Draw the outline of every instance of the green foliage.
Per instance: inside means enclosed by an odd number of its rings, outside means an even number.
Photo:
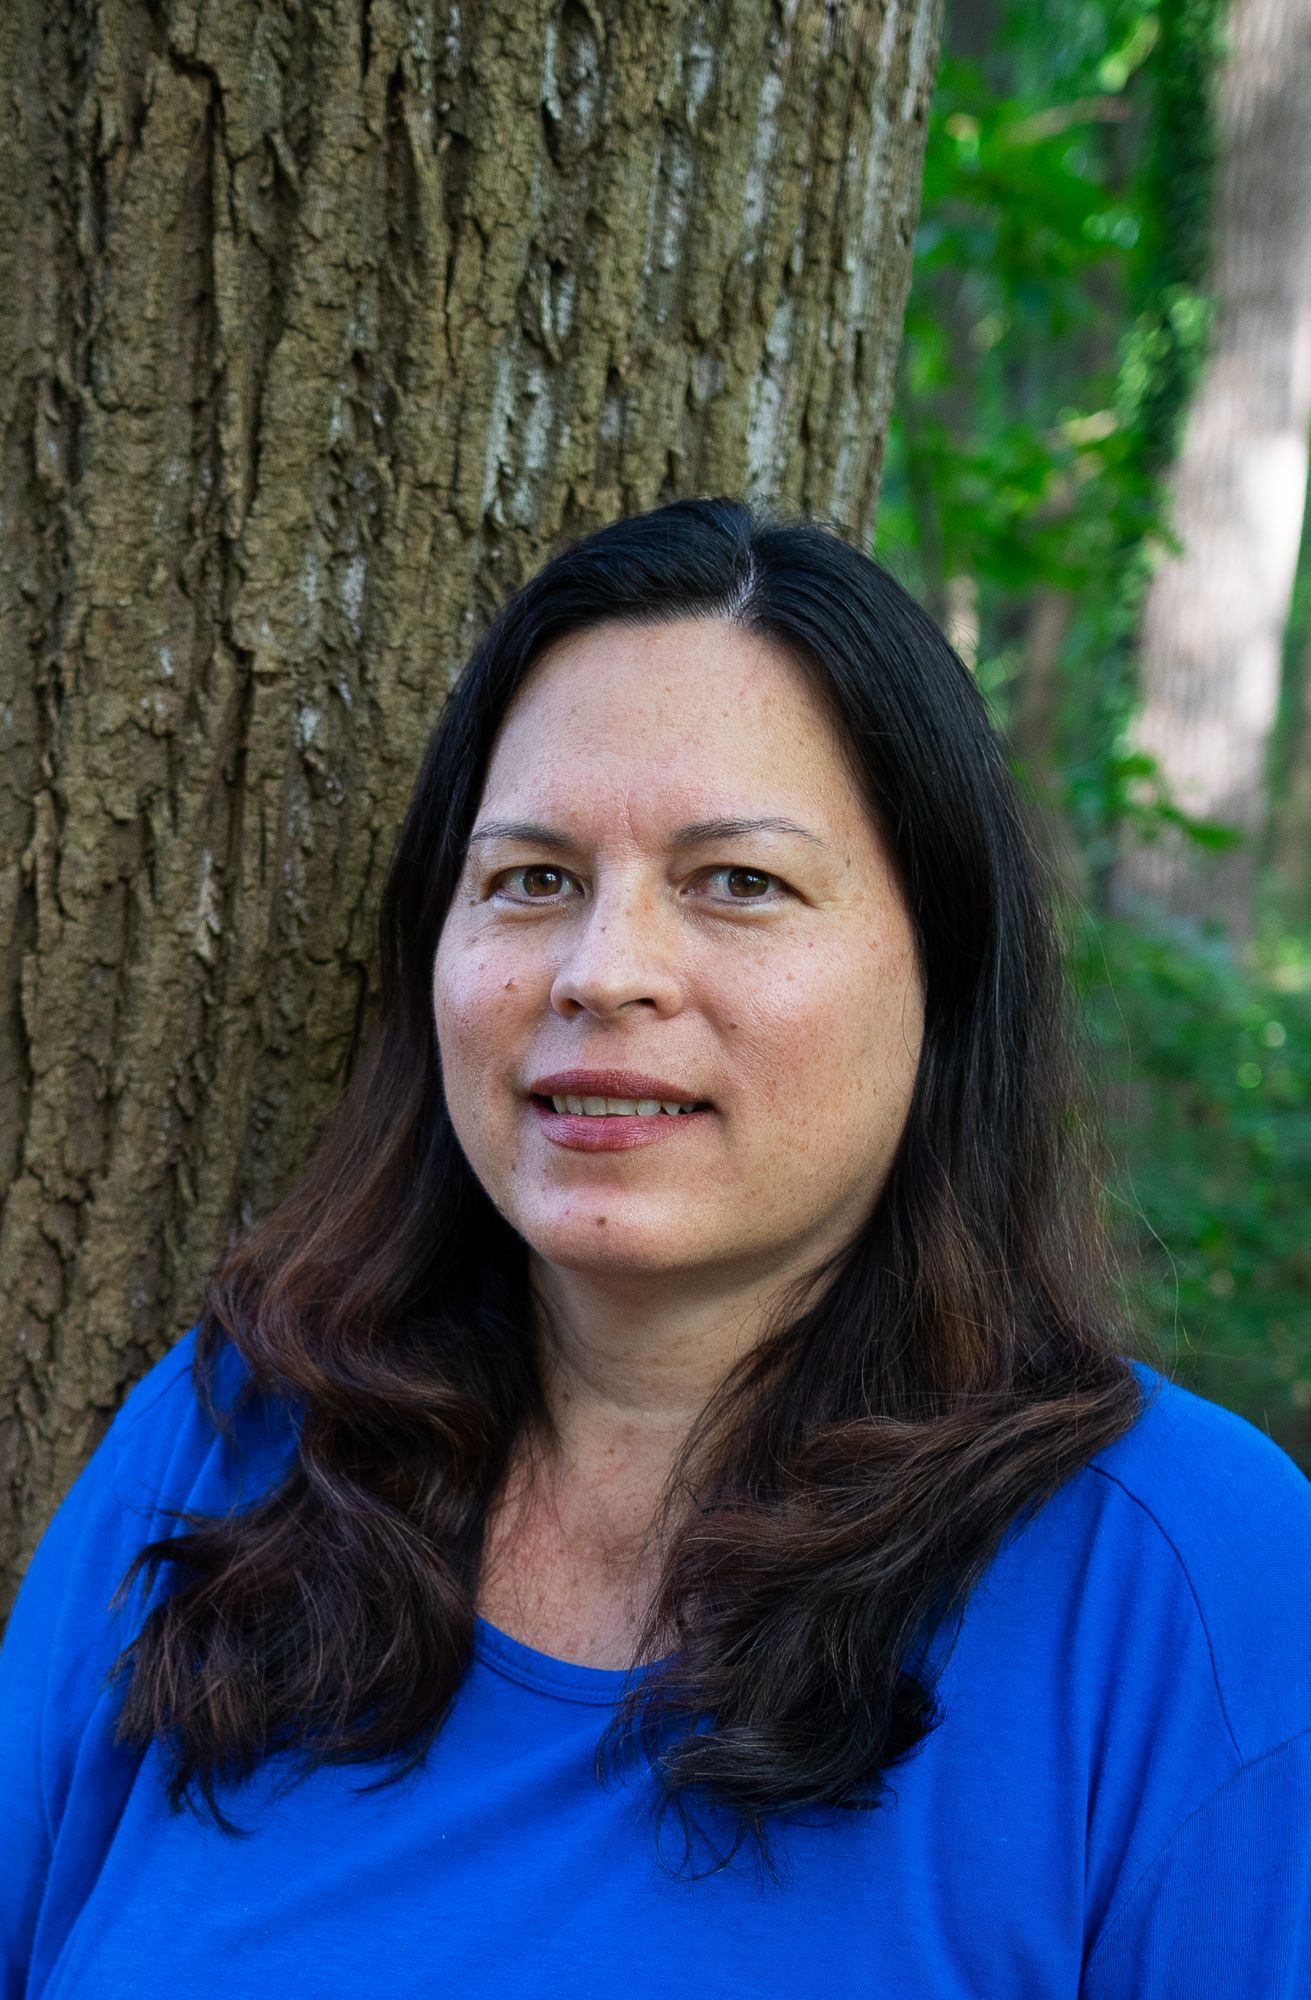
[[[1202,296],[1210,245],[1210,218],[1215,172],[1215,126],[1210,106],[1221,53],[1223,10],[1219,0],[1160,0],[1156,40],[1150,74],[1151,108],[1143,160],[1137,176],[1137,201],[1142,223],[1141,253],[1130,274],[1131,331],[1122,368],[1124,420],[1137,430],[1143,460],[1158,474],[1173,458],[1179,425],[1204,347],[1209,306]]]
[[[1307,1322],[1311,1256],[1311,950],[1285,941],[1241,963],[1225,940],[1182,930],[1153,933],[1121,923],[1082,919],[1070,940],[1069,961],[1102,1060],[1114,1176],[1108,1193],[1110,1226],[1127,1275],[1130,1315],[1162,1346],[1179,1380],[1242,1411],[1311,1470],[1311,1350]]]
[[[1105,535],[1104,516],[1124,503],[1117,461],[1123,455],[1113,408],[1115,302],[1099,294],[1097,280],[1134,245],[1140,224],[1132,209],[1105,185],[1088,128],[1102,101],[1079,99],[1055,108],[991,91],[978,65],[944,62],[934,109],[899,395],[880,530],[882,546],[909,553],[921,589],[933,597],[952,576],[967,574],[1002,597],[1048,583],[1075,590],[1092,584]]]
[[[877,549],[949,629],[953,620],[988,701],[1062,825],[1079,918],[1068,951],[1103,1066],[1114,1177],[1106,1198],[1132,1315],[1188,1383],[1265,1425],[1311,1470],[1311,1237],[1311,948],[1271,933],[1244,962],[1223,941],[1183,927],[1154,934],[1105,916],[1108,873],[1126,827],[1147,840],[1173,826],[1215,851],[1235,843],[1232,829],[1188,818],[1169,795],[1155,762],[1130,745],[1137,624],[1152,563],[1171,538],[1162,514],[1165,479],[1208,338],[1211,310],[1205,291],[1214,167],[1213,87],[1221,48],[1222,0],[1007,0],[983,62],[946,57],[932,111],[921,222]],[[1016,731],[1032,653],[1032,607],[1058,599],[1063,609],[1044,744],[1020,745]],[[1299,646],[1311,622],[1307,583],[1295,617]]]
[[[1203,294],[1215,145],[1209,112],[1221,0],[1010,1],[1001,53],[988,66],[945,58],[931,116],[923,205],[878,546],[943,621],[950,622],[954,579],[968,578],[978,622],[977,672],[1006,727],[1023,670],[1027,606],[1042,592],[1070,600],[1049,762],[1085,868],[1087,890],[1099,903],[1124,824],[1143,833],[1172,823],[1214,847],[1226,832],[1183,815],[1126,740],[1136,690],[1131,647],[1154,553],[1171,539],[1162,516],[1163,480],[1206,342],[1211,309]]]

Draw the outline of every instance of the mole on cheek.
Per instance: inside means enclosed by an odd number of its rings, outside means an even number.
[[[512,979],[508,979],[504,984],[504,991],[511,992],[517,990],[517,982]]]
[[[607,1220],[606,1216],[598,1216],[595,1220],[598,1227],[606,1226]]]

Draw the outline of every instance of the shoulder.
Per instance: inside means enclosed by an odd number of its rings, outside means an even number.
[[[1090,1461],[1094,1467],[1144,1498],[1150,1495],[1168,1509],[1177,1497],[1180,1474],[1188,1474],[1197,1492],[1204,1488],[1234,1500],[1241,1492],[1255,1502],[1311,1509],[1311,1483],[1290,1457],[1265,1433],[1234,1412],[1187,1389],[1139,1360],[1128,1363],[1143,1392],[1143,1406],[1136,1425]]]
[[[1242,1772],[1281,1772],[1287,1790],[1293,1765],[1276,1754],[1311,1728],[1311,1484],[1283,1452],[1245,1420],[1132,1361],[1142,1396],[1136,1420],[1121,1437],[1086,1460],[1034,1512],[1020,1514],[968,1609],[946,1696],[1021,1777],[1015,1783],[1073,1784],[1087,1814],[1086,1881],[1090,1912],[1103,1916],[1187,1820]]]
[[[203,1454],[206,1447],[200,1407],[195,1394],[194,1371],[198,1328],[194,1325],[130,1387],[95,1458],[106,1456],[115,1471],[122,1465],[147,1475],[162,1473],[172,1464],[176,1468]]]
[[[227,1339],[216,1345],[209,1365],[200,1366],[197,1324],[192,1326],[132,1387],[112,1423],[103,1448],[120,1498],[126,1506],[154,1511],[184,1506],[198,1512],[221,1513],[246,1503],[278,1479],[294,1441],[294,1419],[288,1406],[277,1399],[252,1395],[250,1371],[235,1345]]]
[[[1091,1460],[1074,1483],[1095,1506],[1104,1528],[1156,1569],[1190,1602],[1206,1641],[1219,1696],[1237,1752],[1247,1761],[1311,1725],[1311,1652],[1305,1642],[1311,1627],[1311,1482],[1271,1439],[1242,1418],[1135,1361],[1131,1364],[1145,1395],[1141,1414],[1131,1430]]]
[[[287,1408],[264,1398],[242,1404],[238,1392],[250,1376],[230,1343],[219,1351],[213,1375],[218,1424],[196,1391],[196,1328],[192,1328],[133,1386],[98,1447],[72,1484],[40,1539],[24,1577],[5,1637],[4,1664],[8,1674],[53,1680],[71,1714],[88,1708],[110,1661],[138,1627],[154,1593],[142,1577],[120,1599],[117,1589],[129,1565],[146,1544],[184,1531],[188,1515],[226,1515],[279,1483],[296,1448]],[[85,1699],[74,1699],[74,1687],[81,1685]]]
[[[295,1442],[290,1409],[272,1399],[243,1396],[251,1378],[245,1363],[229,1340],[220,1345],[207,1378],[211,1394],[203,1395],[197,1361],[197,1326],[193,1326],[132,1386],[99,1445],[70,1487],[40,1542],[28,1574],[28,1598],[45,1578],[65,1596],[73,1570],[84,1570],[99,1593],[106,1564],[123,1564],[144,1542],[183,1529],[182,1513],[222,1514],[249,1502],[281,1479]]]
[[[129,1388],[110,1427],[120,1441],[129,1436],[149,1435],[152,1430],[171,1430],[179,1421],[190,1422],[199,1409],[196,1397],[200,1325],[195,1323]],[[225,1404],[232,1405],[249,1379],[249,1370],[233,1343],[225,1338],[219,1349],[213,1377]]]

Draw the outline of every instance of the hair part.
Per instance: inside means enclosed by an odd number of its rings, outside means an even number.
[[[236,1423],[217,1392],[219,1361],[234,1348],[245,1368],[238,1404],[272,1397],[295,1419],[284,1480],[241,1514],[200,1518],[140,1550],[124,1580],[166,1584],[118,1666],[126,1684],[118,1740],[169,1745],[172,1806],[201,1800],[216,1824],[238,1832],[217,1797],[277,1749],[294,1750],[301,1765],[400,1763],[376,1782],[395,1783],[422,1762],[470,1665],[485,1524],[516,1445],[544,1421],[525,1245],[491,1203],[463,1157],[444,1105],[430,996],[431,968],[502,719],[527,674],[557,639],[601,625],[718,616],[781,646],[806,667],[829,707],[894,862],[914,928],[924,987],[924,1040],[908,1118],[884,1189],[864,1227],[827,1268],[817,1294],[780,1317],[714,1396],[682,1450],[661,1509],[666,1557],[637,1658],[660,1663],[636,1681],[598,1747],[598,1769],[639,1748],[676,1813],[720,1807],[764,1846],[771,1819],[800,1808],[878,1806],[892,1771],[940,1722],[928,1645],[951,1634],[1000,1543],[1141,1413],[1096,1205],[1095,1149],[1042,854],[976,685],[942,634],[885,571],[824,527],[726,499],[686,500],[605,527],[558,553],[510,599],[470,658],[434,729],[395,850],[380,909],[381,1004],[375,1029],[323,1140],[291,1194],[240,1240],[206,1287],[196,1344],[196,1391],[219,1429]]]

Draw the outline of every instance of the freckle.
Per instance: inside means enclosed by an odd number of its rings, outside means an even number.
[[[596,1226],[601,1227],[605,1227],[608,1219],[604,1216],[598,1216],[596,1219]]]

